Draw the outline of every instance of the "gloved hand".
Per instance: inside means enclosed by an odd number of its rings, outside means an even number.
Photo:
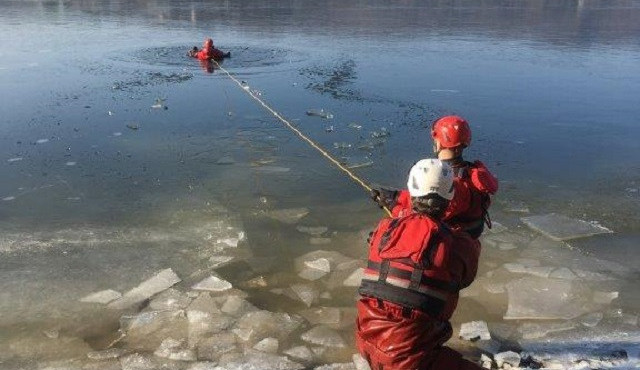
[[[385,207],[390,210],[395,206],[396,201],[399,191],[390,189],[380,188],[373,188],[370,195],[372,200],[378,204],[381,209]]]

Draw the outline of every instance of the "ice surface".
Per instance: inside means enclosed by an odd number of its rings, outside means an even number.
[[[508,308],[504,318],[509,319],[570,319],[588,312],[593,305],[589,304],[588,299],[591,295],[585,287],[569,280],[549,279],[534,277],[525,277],[507,283],[508,299]]]
[[[279,343],[278,339],[269,337],[261,340],[257,344],[253,346],[253,349],[263,352],[270,353],[274,354],[278,352],[279,344]]]
[[[308,347],[304,346],[297,346],[284,351],[283,353],[292,358],[301,362],[308,363],[314,360],[314,355]]]
[[[185,294],[172,288],[169,288],[152,299],[149,305],[151,309],[156,310],[169,310],[184,309],[191,303],[191,299]]]
[[[145,281],[136,287],[127,292],[120,298],[109,303],[108,307],[116,309],[125,309],[135,304],[139,303],[152,296],[169,288],[182,280],[175,274],[171,268],[169,268],[159,272],[153,277]]]
[[[172,338],[168,338],[163,340],[158,349],[154,353],[155,356],[177,361],[196,361],[196,355],[194,351],[190,349],[185,348],[184,341],[182,340],[176,340]]]
[[[268,217],[286,224],[294,224],[307,215],[310,211],[306,208],[292,208],[288,209],[274,210],[266,213],[267,217]]]
[[[318,236],[326,232],[329,229],[325,226],[301,226],[301,225],[296,227],[296,229],[300,232],[305,233],[311,235]]]
[[[231,157],[229,156],[225,156],[220,158],[216,161],[216,164],[221,165],[230,165],[235,164],[235,160]]]
[[[600,225],[581,220],[571,218],[553,213],[550,214],[525,217],[521,218],[522,222],[531,228],[555,240],[561,241],[607,233],[611,233],[612,231]]]
[[[461,327],[459,335],[462,339],[473,341],[480,340],[487,340],[491,339],[491,336],[488,327],[487,323],[483,321],[471,321],[473,322],[463,323]]]
[[[327,326],[319,325],[314,327],[310,330],[302,334],[301,338],[305,341],[310,343],[328,347],[333,347],[342,348],[346,346],[346,344],[344,340],[337,331]]]
[[[301,301],[308,307],[317,302],[319,297],[320,292],[313,285],[307,284],[295,284],[290,287],[295,295],[294,297]]]
[[[565,267],[561,267],[552,271],[549,276],[551,278],[563,279],[568,280],[574,280],[577,278],[575,274],[569,269]]]
[[[156,364],[149,358],[145,356],[136,353],[120,358],[120,363],[122,367],[122,370],[152,370],[156,369]]]
[[[255,170],[259,172],[276,174],[279,173],[286,173],[290,171],[290,168],[279,166],[267,165],[263,165],[265,166],[259,166],[254,168]]]
[[[109,290],[98,291],[100,292],[93,293],[80,299],[81,302],[106,304],[122,297],[121,293],[113,290],[107,289]]]
[[[192,290],[202,290],[214,292],[220,292],[228,290],[232,288],[232,284],[227,281],[216,276],[213,275],[192,286]]]

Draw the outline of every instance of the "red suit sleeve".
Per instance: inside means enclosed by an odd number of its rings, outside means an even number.
[[[393,208],[391,209],[392,217],[399,217],[407,215],[412,211],[411,197],[408,190],[400,190],[397,196],[396,202]]]

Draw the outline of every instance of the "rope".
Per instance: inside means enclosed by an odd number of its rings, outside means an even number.
[[[372,190],[372,188],[360,178],[332,156],[318,144],[316,143],[298,129],[279,113],[272,108],[240,81],[224,68],[216,61],[212,59],[213,63],[244,91],[253,99],[259,103],[264,108],[268,111],[303,140],[323,155],[327,159],[351,178],[355,182],[365,189],[369,194]],[[391,213],[389,209],[383,206],[384,211],[391,217]]]

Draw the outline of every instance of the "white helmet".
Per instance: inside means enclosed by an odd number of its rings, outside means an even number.
[[[407,185],[409,192],[412,197],[420,197],[432,194],[436,194],[448,200],[452,199],[454,194],[453,181],[453,170],[448,164],[443,162],[438,159],[422,159],[415,164],[410,170]]]

